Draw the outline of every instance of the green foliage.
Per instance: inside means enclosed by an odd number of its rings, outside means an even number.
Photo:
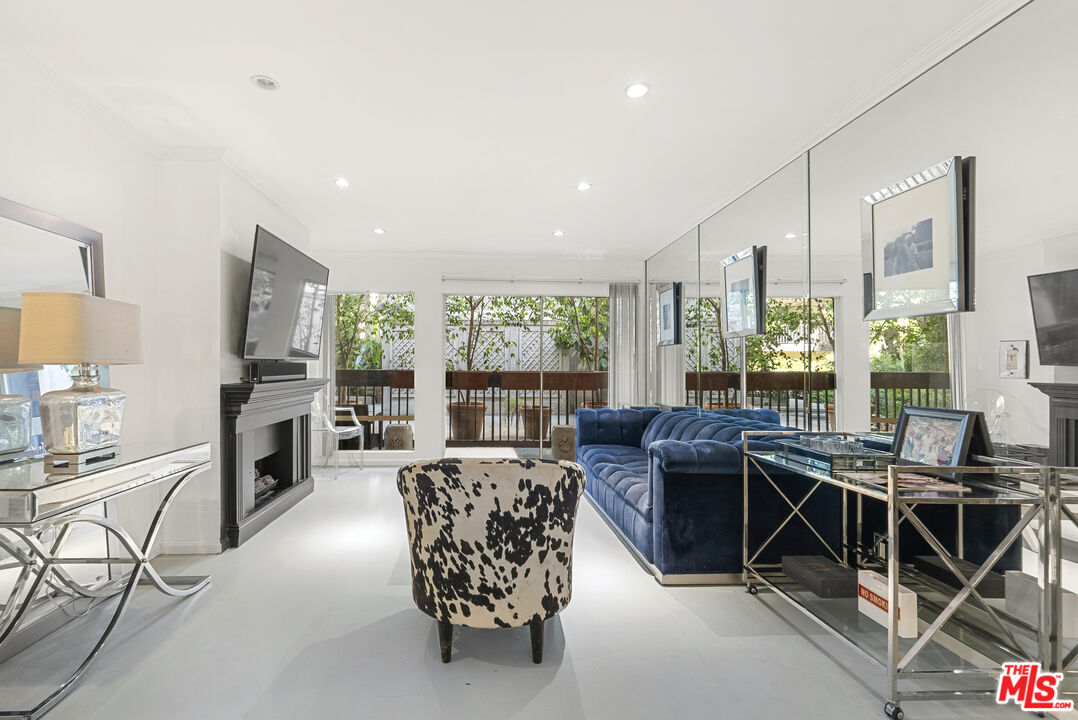
[[[506,326],[539,324],[539,299],[534,297],[472,295],[454,296],[445,297],[445,334],[447,345],[452,348],[452,353],[446,357],[446,370],[479,370],[498,371],[502,369],[502,358],[515,356],[516,344],[503,330]],[[463,335],[463,343],[453,341],[459,335]],[[484,326],[493,326],[494,331],[484,330]]]
[[[805,370],[809,361],[810,335],[823,336],[820,341],[813,340],[813,371],[830,372],[834,369],[833,354],[827,351],[834,347],[834,301],[829,298],[820,298],[810,301],[794,298],[768,298],[765,333],[746,338],[747,371],[760,371]],[[721,371],[736,371],[740,368],[736,341],[725,337],[722,329],[721,318],[722,302],[720,298],[703,298],[689,301],[686,308],[686,323],[701,328],[703,334],[712,334],[711,342],[705,343],[706,351],[704,366]],[[789,346],[796,346],[799,350],[791,351]],[[689,347],[690,353],[694,353],[696,348]]]
[[[446,360],[447,370],[501,370],[503,357],[514,357],[518,349],[515,342],[503,331],[505,327],[538,327],[542,321],[557,347],[578,357],[582,365],[589,369],[606,370],[608,362],[606,337],[609,323],[609,302],[607,298],[564,297],[544,298],[530,296],[445,296],[445,328],[447,344],[452,350]]]
[[[414,295],[408,293],[387,295],[369,294],[336,295],[336,349],[337,367],[343,369],[381,369],[385,344],[391,332],[398,337],[414,339]],[[399,364],[404,367],[412,367],[415,359],[410,355],[402,358]]]
[[[546,299],[544,309],[549,320],[553,323],[548,331],[558,348],[571,353],[579,359],[584,369],[602,371],[608,369],[608,351],[607,336],[609,324],[609,299],[601,297],[555,297]]]
[[[945,372],[949,371],[947,324],[944,314],[923,317],[895,319],[871,322],[870,334],[872,348],[870,367],[872,371],[916,372]]]

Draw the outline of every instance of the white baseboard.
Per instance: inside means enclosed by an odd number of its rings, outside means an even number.
[[[220,554],[223,550],[221,542],[193,541],[163,541],[157,544],[158,554],[165,555],[199,555]]]

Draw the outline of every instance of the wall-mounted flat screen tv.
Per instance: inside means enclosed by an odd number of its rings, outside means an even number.
[[[245,360],[310,360],[319,358],[322,339],[322,326],[329,274],[328,269],[260,226],[257,226],[250,275],[248,312],[243,353]]]
[[[1078,269],[1028,276],[1040,364],[1053,366],[1078,366]]]

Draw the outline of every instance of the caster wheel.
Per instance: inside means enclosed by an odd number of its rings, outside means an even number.
[[[750,595],[757,595],[759,592],[759,587],[754,584],[750,584],[747,586],[747,590]]]
[[[900,706],[893,702],[887,702],[884,707],[884,711],[886,715],[894,720],[903,720],[904,716],[904,712]]]

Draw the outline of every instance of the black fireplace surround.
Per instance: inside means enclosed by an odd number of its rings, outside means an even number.
[[[222,408],[222,443],[224,458],[222,478],[224,502],[223,533],[230,547],[238,547],[313,491],[314,482],[311,471],[311,402],[327,382],[326,378],[266,383],[234,383],[221,386]],[[256,488],[256,477],[261,474],[271,475],[277,482],[271,486]]]

